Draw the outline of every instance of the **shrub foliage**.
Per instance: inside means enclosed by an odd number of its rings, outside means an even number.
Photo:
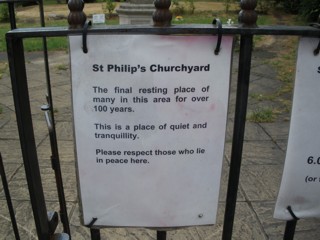
[[[6,4],[0,4],[0,22],[9,22],[9,14],[8,5]]]
[[[277,0],[277,3],[281,4],[286,11],[290,13],[297,14],[299,14],[306,18],[306,20],[311,21],[317,21],[318,18],[320,13],[320,1],[318,0]]]

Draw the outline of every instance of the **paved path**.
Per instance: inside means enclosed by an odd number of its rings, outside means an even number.
[[[273,219],[273,211],[279,187],[285,155],[288,133],[289,113],[284,113],[271,123],[256,123],[248,122],[246,126],[243,160],[239,190],[233,238],[247,240],[282,239],[285,222]],[[90,239],[88,229],[80,225],[78,207],[73,146],[73,136],[71,118],[71,100],[68,55],[64,52],[54,52],[49,54],[57,132],[64,183],[73,239]],[[0,150],[4,159],[7,176],[22,239],[36,239],[36,235],[22,161],[11,90],[11,85],[7,70],[0,80],[0,105],[2,109],[0,116]],[[45,103],[46,86],[41,53],[33,53],[26,56],[32,111],[35,129],[37,147],[48,210],[58,210],[57,195],[55,188],[54,175],[50,165],[50,157],[48,133],[43,113],[39,107]],[[176,240],[181,239],[199,240],[220,239],[222,228],[228,171],[229,167],[235,97],[237,65],[237,56],[235,56],[232,73],[232,89],[230,99],[230,109],[224,165],[217,224],[215,226],[195,227],[168,232],[168,239]],[[270,65],[264,63],[276,54],[261,48],[254,51],[250,90],[250,94],[264,94],[274,92],[281,84],[276,77],[276,70]],[[147,239],[156,239],[155,230],[114,228],[102,230],[102,239],[128,240]],[[320,239],[320,222],[315,220],[301,220],[298,224],[295,239],[313,240]],[[0,239],[14,239],[8,212],[1,184],[0,187]],[[276,107],[277,102],[269,101],[262,102],[250,97],[249,102],[249,111],[264,105]],[[5,57],[1,61],[1,66],[6,62]]]

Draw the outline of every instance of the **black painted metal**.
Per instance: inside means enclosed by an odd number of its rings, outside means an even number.
[[[59,220],[58,213],[53,211],[50,211],[46,214],[48,215],[49,229],[49,234],[52,235],[53,235],[56,230],[57,226],[58,226]]]
[[[47,119],[51,119],[51,126],[49,129],[49,133],[50,141],[52,156],[51,155],[52,166],[55,174],[57,191],[58,193],[59,205],[60,209],[59,213],[60,217],[63,227],[63,231],[69,235],[69,239],[71,239],[71,234],[70,229],[67,209],[65,197],[61,170],[59,153],[56,132],[54,114],[54,110],[53,112],[54,107],[52,98],[51,83],[50,73],[48,52],[47,45],[47,41],[46,37],[42,37],[43,43],[43,49],[45,69],[46,76],[47,90],[47,98],[49,107],[49,111],[46,113],[50,115]],[[39,7],[41,26],[45,28],[43,1],[39,0]]]
[[[233,141],[232,144],[231,157],[229,175],[227,196],[225,213],[224,220],[224,225],[222,239],[225,240],[231,240],[236,204],[239,181],[242,156],[243,145],[245,126],[247,107],[250,74],[252,49],[253,45],[253,35],[242,35],[240,42],[240,50],[239,61],[238,80],[236,102],[236,107],[234,121]]]
[[[60,161],[57,142],[56,134],[54,125],[54,121],[52,119],[53,115],[49,105],[48,104],[48,108],[45,114],[48,127],[51,150],[52,155],[51,156],[52,169],[54,170],[55,174],[56,184],[58,195],[60,209],[59,213],[61,221],[63,225],[64,231],[66,233],[71,237],[69,223],[65,197],[61,171]]]
[[[284,235],[283,239],[286,240],[292,240],[294,239],[296,224],[297,224],[297,220],[290,220],[292,221],[287,221]]]
[[[51,127],[49,129],[49,133],[51,149],[52,154],[51,159],[54,172],[55,172],[56,184],[58,195],[60,211],[59,212],[60,217],[63,227],[63,231],[69,235],[71,240],[71,236],[68,215],[66,204],[65,196],[61,170],[60,163],[59,153],[57,141],[55,124],[54,111],[53,112],[54,107],[52,98],[51,83],[48,52],[46,36],[42,37],[43,43],[43,49],[45,69],[46,76],[47,90],[47,97],[49,108],[47,112],[50,116],[46,119],[50,119],[51,123]],[[41,24],[42,27],[45,27],[43,1],[39,0],[39,8]]]
[[[90,228],[91,240],[101,240],[100,231],[100,229],[98,229]]]
[[[63,185],[59,156],[55,125],[54,122],[54,116],[50,76],[49,61],[47,45],[46,36],[42,37],[43,41],[43,50],[44,58],[45,72],[47,87],[48,98],[50,119],[52,120],[52,125],[51,132],[49,128],[49,133],[51,146],[52,156],[51,158],[54,163],[54,168],[53,169],[55,173],[56,183],[57,189],[60,208],[59,212],[61,221],[63,225],[63,231],[70,236],[70,231],[69,222],[66,204]],[[42,0],[1,0],[0,3],[7,3],[8,5],[11,29],[17,29],[16,22],[14,4],[18,2],[33,2],[39,4],[40,21],[41,27],[45,27],[45,22],[43,2]]]
[[[0,0],[0,4],[4,3],[8,5],[9,17],[10,25],[11,29],[16,29],[16,25],[15,10],[15,4],[21,2],[36,3],[39,1],[37,0]]]
[[[130,27],[125,25],[119,25],[103,27],[94,26],[88,29],[88,34],[157,34],[161,35],[182,34],[187,34],[210,35],[218,33],[218,29],[216,26],[209,24],[193,24],[188,25],[176,25],[166,28],[153,27],[146,25],[130,25]],[[257,28],[239,28],[235,25],[223,25],[221,31],[222,35],[288,35],[297,36],[316,37],[320,37],[320,33],[319,29],[309,26],[260,26]],[[46,37],[61,37],[75,34],[77,35],[81,35],[83,31],[82,29],[70,29],[67,27],[46,27],[42,28],[30,28],[16,29],[8,32],[8,36],[12,35],[17,38]]]
[[[8,186],[7,178],[6,176],[1,153],[0,154],[0,173],[2,181],[2,183],[6,199],[9,212],[12,225],[15,237],[16,240],[20,240],[19,232],[16,220],[11,197],[10,192]]]
[[[10,25],[11,29],[15,29],[16,27],[16,21],[15,17],[14,4],[13,2],[8,2],[9,17],[10,21]]]
[[[16,115],[22,154],[26,175],[34,218],[37,230],[38,238],[42,240],[49,240],[49,225],[47,217],[47,211],[44,196],[37,154],[30,106],[28,89],[23,44],[21,39],[11,38],[7,38],[7,44],[8,56],[14,102],[16,111]]]
[[[22,39],[33,37],[39,37],[43,38],[52,37],[74,35],[82,35],[82,29],[69,29],[65,27],[59,27],[57,28],[46,28],[16,29],[11,31],[6,34],[8,50],[8,55],[18,124],[21,144],[33,210],[39,239],[44,240],[48,239],[49,235],[48,224],[44,216],[46,211],[36,151],[28,93]],[[222,240],[228,240],[232,238],[232,234],[240,172],[245,126],[245,121],[247,106],[250,71],[253,35],[290,35],[316,37],[320,37],[320,31],[314,27],[294,26],[266,26],[254,28],[249,28],[233,26],[222,26],[221,33],[224,34],[241,35],[238,80],[237,94],[232,150],[225,215],[224,222],[224,226]],[[88,34],[187,34],[210,35],[218,33],[218,29],[211,25],[178,25],[165,28],[158,28],[146,26],[126,26],[94,27],[88,30]],[[91,228],[91,239],[96,240],[100,240],[100,230]],[[157,231],[157,240],[166,239],[166,231]],[[52,113],[52,98],[49,97],[49,104]],[[51,89],[50,83],[47,88]],[[54,118],[52,122],[54,126]],[[55,138],[52,142],[56,142]]]
[[[167,232],[165,231],[157,231],[157,240],[166,240]]]

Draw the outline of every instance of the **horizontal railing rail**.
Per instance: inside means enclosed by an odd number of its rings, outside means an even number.
[[[125,26],[121,25],[104,27],[98,27],[94,26],[88,29],[88,34],[162,34],[170,35],[173,34],[197,34],[201,35],[212,34],[218,34],[218,29],[216,26],[208,24],[190,24],[188,25],[173,25],[169,27],[156,27],[145,25],[139,25]],[[297,36],[320,37],[320,31],[318,28],[310,26],[270,26],[248,27],[240,27],[236,25],[223,25],[221,31],[222,35],[286,35]],[[9,31],[6,35],[7,38],[25,38],[48,37],[61,37],[76,34],[82,34],[83,30],[81,29],[70,29],[67,27],[45,27],[41,28],[22,28]]]

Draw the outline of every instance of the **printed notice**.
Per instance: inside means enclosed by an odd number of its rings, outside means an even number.
[[[73,110],[78,173],[79,195],[81,200],[82,222],[86,225],[96,218],[95,226],[171,227],[214,224],[216,217],[225,138],[229,93],[231,58],[233,38],[224,35],[219,56],[213,53],[218,38],[211,36],[156,36],[134,35],[88,35],[88,54],[82,53],[82,36],[70,36]]]
[[[299,46],[297,64],[293,103],[287,151],[284,170],[279,194],[276,205],[274,217],[279,219],[288,220],[292,220],[293,218],[288,211],[286,207],[290,206],[294,214],[299,218],[303,218],[320,217],[320,150],[319,146],[320,140],[320,120],[319,101],[320,79],[320,55],[316,56],[312,53],[319,43],[319,38],[301,38]]]

